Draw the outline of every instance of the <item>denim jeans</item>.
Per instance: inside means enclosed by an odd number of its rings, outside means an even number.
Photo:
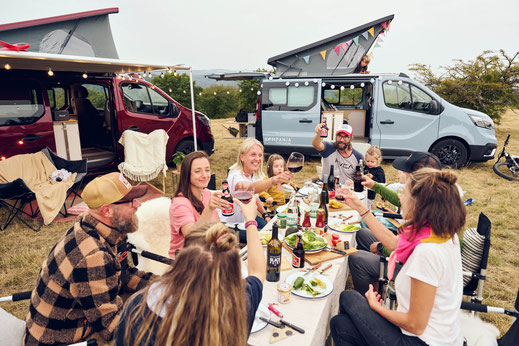
[[[373,243],[378,241],[369,229],[363,228],[356,233],[357,248],[359,252],[353,255],[348,258],[348,264],[350,272],[351,272],[354,289],[363,295],[368,290],[369,284],[375,283],[379,277],[379,266],[380,256],[370,252],[370,245]]]
[[[336,346],[351,345],[364,345],[368,346],[385,345],[391,346],[402,345],[426,345],[426,343],[416,337],[403,334],[401,329],[384,318],[370,308],[364,296],[355,291],[343,291],[340,296],[340,310],[339,315],[333,317],[330,322],[331,335]]]

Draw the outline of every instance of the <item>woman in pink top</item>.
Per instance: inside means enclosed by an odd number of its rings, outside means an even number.
[[[198,151],[188,154],[183,160],[180,169],[180,176],[179,183],[170,207],[171,240],[170,241],[169,256],[175,258],[175,251],[183,247],[185,235],[189,234],[196,226],[206,222],[217,222],[219,219],[216,209],[225,207],[230,204],[221,198],[222,194],[218,192],[211,193],[207,188],[211,174],[209,159],[206,153],[202,151]]]

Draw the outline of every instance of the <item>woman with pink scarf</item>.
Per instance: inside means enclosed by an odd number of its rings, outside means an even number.
[[[411,174],[400,197],[404,219],[409,220],[400,227],[395,250],[391,257],[391,263],[395,260],[403,262],[403,266],[395,280],[395,287],[398,304],[396,311],[383,307],[379,296],[371,284],[364,297],[356,291],[345,291],[340,294],[340,313],[329,322],[335,345],[463,345],[463,337],[459,318],[462,293],[462,280],[461,259],[458,235],[465,222],[466,211],[456,184],[457,178],[455,174],[449,171],[440,171],[429,168],[423,168]],[[347,196],[346,203],[359,212],[370,229],[382,230],[383,227],[355,195],[351,194]]]

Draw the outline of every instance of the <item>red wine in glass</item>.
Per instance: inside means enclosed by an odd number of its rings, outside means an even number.
[[[295,173],[296,173],[302,170],[303,166],[301,165],[290,165],[287,167],[290,172]]]
[[[248,191],[236,191],[233,197],[239,199],[242,203],[246,204],[250,202],[252,198],[252,193]]]

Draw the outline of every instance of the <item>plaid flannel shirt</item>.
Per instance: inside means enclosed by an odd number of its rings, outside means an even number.
[[[105,340],[110,340],[117,325],[123,304],[123,299],[118,295],[126,290],[131,292],[138,290],[146,285],[152,274],[139,271],[135,268],[128,268],[126,252],[118,255],[117,246],[126,242],[121,242],[121,233],[116,229],[107,226],[85,212],[77,218],[73,227],[58,241],[43,264],[37,280],[37,284],[31,297],[24,341],[25,345],[66,344],[81,341],[94,332],[98,332]]]

